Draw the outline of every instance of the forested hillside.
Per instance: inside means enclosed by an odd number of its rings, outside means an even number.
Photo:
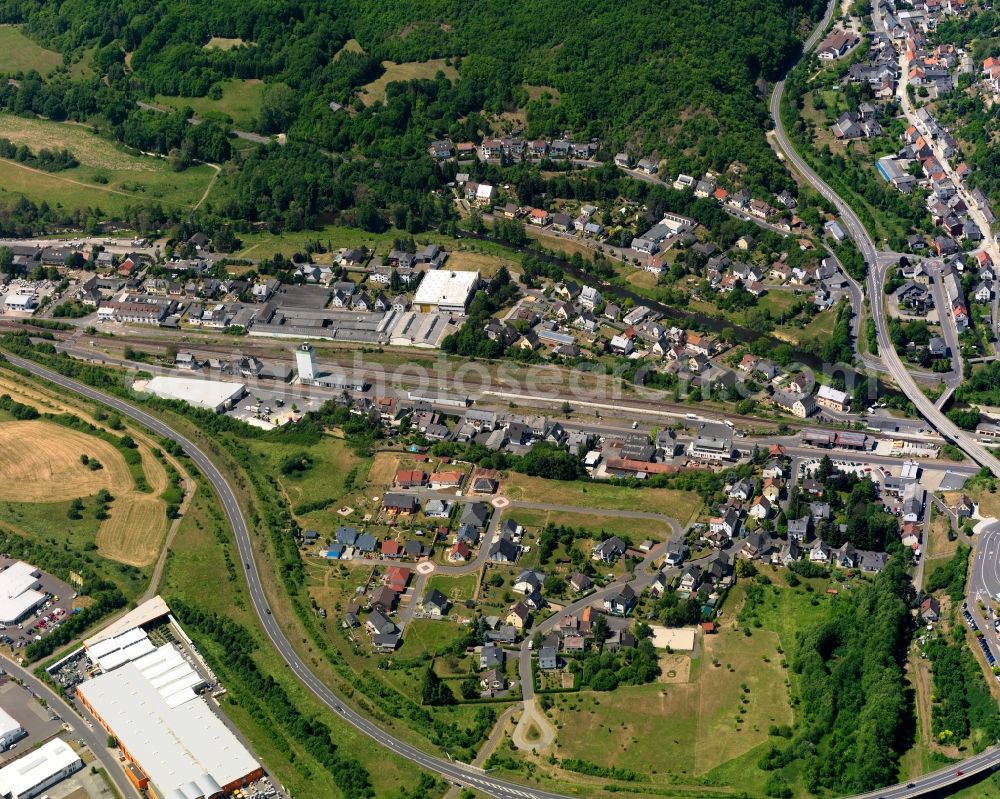
[[[788,179],[764,142],[766,113],[755,82],[776,77],[798,49],[800,35],[821,12],[823,0],[598,0],[591,2],[504,0],[458,3],[447,0],[352,0],[336,5],[313,0],[225,0],[192,2],[133,0],[6,0],[0,3],[0,22],[21,24],[30,38],[94,69],[88,75],[62,68],[46,78],[33,73],[0,88],[0,108],[99,124],[109,135],[139,149],[175,154],[179,168],[196,159],[218,162],[232,158],[225,120],[190,127],[182,111],[168,115],[136,106],[158,96],[220,97],[226,80],[264,80],[261,106],[252,126],[263,134],[286,132],[290,140],[332,155],[365,156],[370,166],[339,175],[334,187],[315,183],[286,219],[292,201],[270,203],[266,209],[292,226],[326,210],[358,205],[359,186],[366,202],[386,211],[394,200],[413,206],[443,178],[425,151],[431,138],[476,139],[499,131],[500,113],[526,121],[528,136],[569,135],[600,140],[604,158],[629,144],[636,152],[657,151],[674,168],[697,173],[706,168],[724,169],[737,162],[756,185],[779,189]],[[363,103],[358,90],[383,75],[385,62],[407,63],[438,59],[459,75],[453,82],[442,74],[388,87],[385,102]],[[317,156],[308,149],[291,156],[296,163]],[[225,47],[207,46],[215,36],[226,40]],[[245,201],[226,210],[247,213]],[[288,174],[288,163],[266,173]]]

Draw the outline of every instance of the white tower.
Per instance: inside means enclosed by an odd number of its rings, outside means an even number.
[[[312,345],[303,342],[295,351],[297,368],[300,382],[305,384],[312,383],[317,377],[317,367],[315,351]]]

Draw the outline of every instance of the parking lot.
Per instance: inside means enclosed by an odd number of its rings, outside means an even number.
[[[283,424],[293,419],[297,419],[307,412],[318,410],[326,399],[317,397],[308,397],[291,393],[288,388],[282,384],[272,389],[256,385],[248,386],[248,395],[240,400],[229,414],[250,424],[268,428]]]
[[[41,589],[49,598],[45,605],[26,617],[19,624],[4,626],[0,624],[0,644],[8,646],[13,654],[33,641],[39,640],[50,631],[59,627],[73,610],[73,602],[76,597],[76,592],[70,585],[43,571],[39,580]],[[0,557],[0,572],[17,561],[3,553]]]
[[[0,767],[8,762],[52,738],[63,730],[63,725],[59,717],[40,704],[29,690],[5,676],[0,683],[0,705],[28,732],[27,736],[16,742],[8,749],[0,754]]]

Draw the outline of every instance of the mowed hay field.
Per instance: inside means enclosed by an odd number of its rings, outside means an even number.
[[[43,421],[15,421],[0,424],[0,500],[27,502],[45,502],[60,501],[94,494],[105,488],[115,496],[133,491],[133,482],[127,465],[121,454],[109,443],[86,434]],[[81,463],[81,454],[98,459],[104,467],[94,472]]]
[[[0,193],[21,194],[36,202],[45,201],[56,207],[73,208],[99,207],[109,213],[120,213],[125,207],[145,200],[159,202],[168,207],[189,208],[199,200],[215,171],[207,165],[194,166],[181,172],[174,172],[166,159],[129,153],[82,125],[23,118],[0,112],[0,136],[18,145],[25,145],[36,152],[40,149],[68,149],[79,162],[80,166],[54,173],[43,172],[13,161],[0,160]]]
[[[398,64],[388,61],[383,61],[382,65],[385,70],[384,74],[376,80],[366,85],[359,90],[359,96],[367,107],[378,101],[384,101],[386,96],[386,88],[389,83],[401,81],[403,82],[420,79],[433,79],[439,71],[443,72],[448,79],[453,81],[458,78],[459,73],[453,66],[447,65],[445,59],[434,59],[429,61],[419,62],[409,62]]]
[[[163,500],[154,496],[131,493],[115,500],[111,508],[109,518],[102,522],[96,537],[99,553],[113,560],[139,567],[147,566],[155,561],[162,545],[167,525]]]
[[[149,565],[157,558],[167,530],[166,504],[158,495],[169,486],[165,469],[145,446],[140,448],[145,478],[155,494],[137,492],[128,465],[122,455],[110,442],[44,420],[0,422],[0,500],[19,503],[44,504],[91,497],[106,488],[114,498],[108,511],[109,516],[100,523],[95,539],[99,554],[112,560],[140,567]],[[99,461],[103,468],[92,471],[80,461],[82,454]],[[41,535],[52,531],[30,530]]]
[[[510,499],[529,502],[542,502],[553,505],[600,510],[640,511],[662,514],[672,518],[682,527],[686,527],[700,511],[703,503],[695,492],[664,488],[634,488],[579,481],[561,481],[529,476],[511,471],[505,479],[506,494]]]
[[[42,47],[24,35],[19,26],[11,25],[0,25],[0,73],[15,73],[36,70],[44,76],[63,63],[62,54]]]

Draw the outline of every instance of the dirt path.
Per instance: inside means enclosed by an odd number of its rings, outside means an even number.
[[[8,159],[0,159],[10,164],[26,171],[57,180],[82,187],[111,194],[115,194],[133,199],[139,197],[137,195],[106,187],[60,176],[57,174],[24,165],[14,160]]]
[[[498,718],[490,736],[480,749],[471,765],[483,768],[489,757],[505,735],[512,716],[519,707],[515,704],[507,708]],[[457,785],[453,785],[443,799],[457,799],[460,793],[460,789]]]
[[[213,175],[200,198],[191,209],[192,213],[198,209],[206,199],[214,185],[221,171],[221,167],[215,164],[207,162],[202,162],[214,170]]]
[[[514,731],[512,737],[515,746],[522,751],[538,752],[544,750],[554,742],[556,733],[552,725],[538,707],[535,699],[531,699],[524,702],[524,710]],[[539,733],[539,738],[533,741],[528,738],[529,731],[533,726]]]
[[[179,507],[178,515],[172,522],[162,545],[161,550],[151,575],[148,587],[138,601],[140,603],[155,596],[158,592],[169,551],[180,525],[183,521],[189,508],[197,489],[197,482],[187,477],[184,480],[184,497]]]

